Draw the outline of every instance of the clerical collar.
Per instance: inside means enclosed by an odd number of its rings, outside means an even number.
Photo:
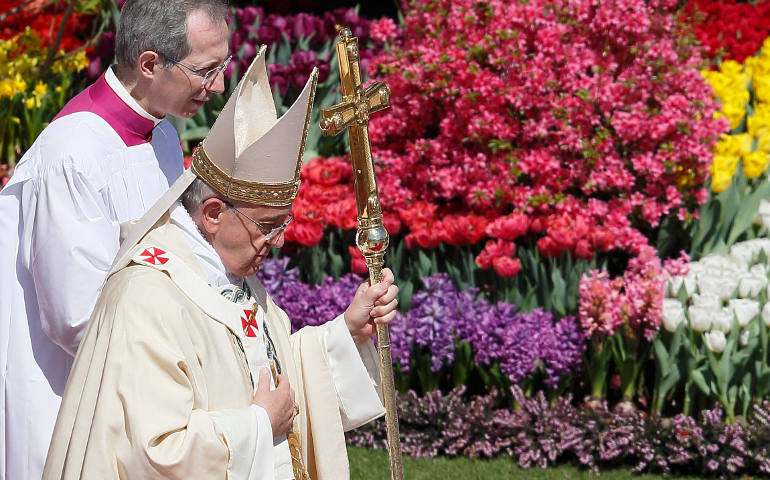
[[[115,65],[112,65],[105,71],[104,76],[107,83],[118,96],[130,107],[137,113],[148,120],[152,120],[155,127],[164,119],[155,117],[144,109],[131,95],[117,77],[114,72]]]
[[[151,141],[153,129],[162,120],[154,117],[147,112],[133,99],[114,74],[110,68],[91,85],[70,100],[54,119],[80,112],[90,112],[102,118],[118,135],[127,147],[140,145]]]
[[[191,248],[203,270],[207,281],[212,286],[219,287],[230,284],[235,285],[240,285],[243,283],[242,278],[236,276],[228,272],[221,259],[209,242],[202,235],[189,214],[179,201],[172,207],[171,214],[171,219],[174,224],[181,229]]]

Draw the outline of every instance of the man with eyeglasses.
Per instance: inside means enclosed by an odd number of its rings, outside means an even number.
[[[205,140],[195,150],[192,164],[140,221],[125,225],[125,238],[87,328],[65,392],[45,468],[43,479],[163,479],[346,480],[349,476],[344,431],[364,424],[383,414],[376,351],[371,340],[376,323],[388,323],[396,316],[396,288],[391,270],[384,269],[382,284],[361,284],[346,311],[322,325],[290,332],[290,321],[254,275],[272,247],[281,247],[300,183],[300,167],[318,73],[316,68],[296,101],[278,120],[266,72],[263,47],[228,101]],[[190,231],[174,212],[189,215],[197,228]]]
[[[78,345],[104,280],[119,246],[119,224],[142,216],[183,172],[183,158],[178,135],[165,115],[190,117],[215,94],[224,91],[223,73],[228,61],[228,7],[220,0],[128,0],[122,9],[116,40],[116,62],[96,82],[69,102],[44,130],[20,162],[7,186],[0,194],[0,412],[0,479],[27,479],[40,478],[61,397]]]

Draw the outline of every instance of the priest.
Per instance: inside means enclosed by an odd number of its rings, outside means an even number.
[[[396,288],[391,271],[385,269],[382,284],[362,283],[345,312],[319,327],[306,327],[291,335],[288,316],[276,305],[254,275],[272,246],[282,247],[284,231],[292,221],[291,206],[300,186],[300,169],[317,77],[316,69],[296,101],[278,120],[267,76],[263,47],[225,106],[209,134],[194,153],[192,166],[138,222],[125,226],[125,238],[92,315],[65,391],[43,477],[48,480],[86,478],[115,479],[193,478],[198,479],[290,479],[337,480],[350,478],[343,432],[383,415],[376,351],[371,340],[375,323],[388,323],[396,316]],[[180,213],[189,214],[196,228],[178,220]]]
[[[101,287],[119,247],[120,223],[142,216],[184,171],[179,136],[165,115],[191,117],[213,95],[224,91],[223,73],[228,57],[227,6],[220,0],[130,0],[123,6],[116,38],[116,62],[96,82],[69,102],[44,130],[18,164],[12,178],[0,194],[0,413],[0,479],[40,479],[61,397],[76,350]]]

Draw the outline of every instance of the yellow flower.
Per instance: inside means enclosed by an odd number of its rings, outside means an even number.
[[[13,88],[12,81],[8,79],[0,80],[0,98],[7,97],[12,97],[15,93]]]
[[[718,155],[723,155],[742,156],[751,152],[753,148],[753,138],[748,132],[735,135],[723,135],[720,139],[713,152]]]
[[[758,74],[753,77],[753,88],[757,99],[762,102],[766,103],[770,103],[770,74]]]
[[[743,166],[747,177],[752,179],[757,177],[766,171],[770,161],[770,156],[768,153],[761,150],[756,150],[743,157]]]
[[[715,193],[720,193],[727,189],[730,185],[732,179],[732,175],[730,173],[723,170],[719,170],[713,173],[712,172],[711,185],[712,191]]]
[[[722,98],[723,106],[721,111],[730,122],[730,128],[733,129],[739,126],[746,114],[746,110],[745,106],[748,101],[750,96],[748,91],[744,90],[742,91],[732,92],[728,95]]]
[[[770,153],[770,132],[769,132],[762,135],[758,138],[758,149],[768,153]]]
[[[760,103],[755,106],[754,115],[747,117],[747,131],[755,138],[759,138],[766,132],[770,132],[770,104],[764,103]]]
[[[48,89],[47,85],[41,81],[39,81],[34,88],[33,92],[36,97],[40,97],[46,94]]]
[[[27,91],[26,90],[27,84],[23,79],[22,81],[21,75],[17,74],[13,80],[12,82],[14,93]]]
[[[27,110],[31,110],[35,108],[40,108],[41,104],[39,98],[33,96],[26,99],[25,103]]]

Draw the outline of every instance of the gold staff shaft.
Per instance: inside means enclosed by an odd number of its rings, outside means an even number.
[[[340,40],[337,44],[337,51],[343,97],[343,103],[323,110],[321,125],[324,135],[336,135],[348,128],[359,224],[355,242],[365,258],[372,286],[381,282],[384,257],[390,239],[384,227],[371,153],[368,130],[369,114],[389,107],[390,89],[382,82],[376,82],[364,90],[361,81],[357,40],[347,28],[340,31]],[[389,329],[388,325],[377,325],[377,339],[386,421],[390,463],[392,480],[403,480],[403,472],[391,355]]]

